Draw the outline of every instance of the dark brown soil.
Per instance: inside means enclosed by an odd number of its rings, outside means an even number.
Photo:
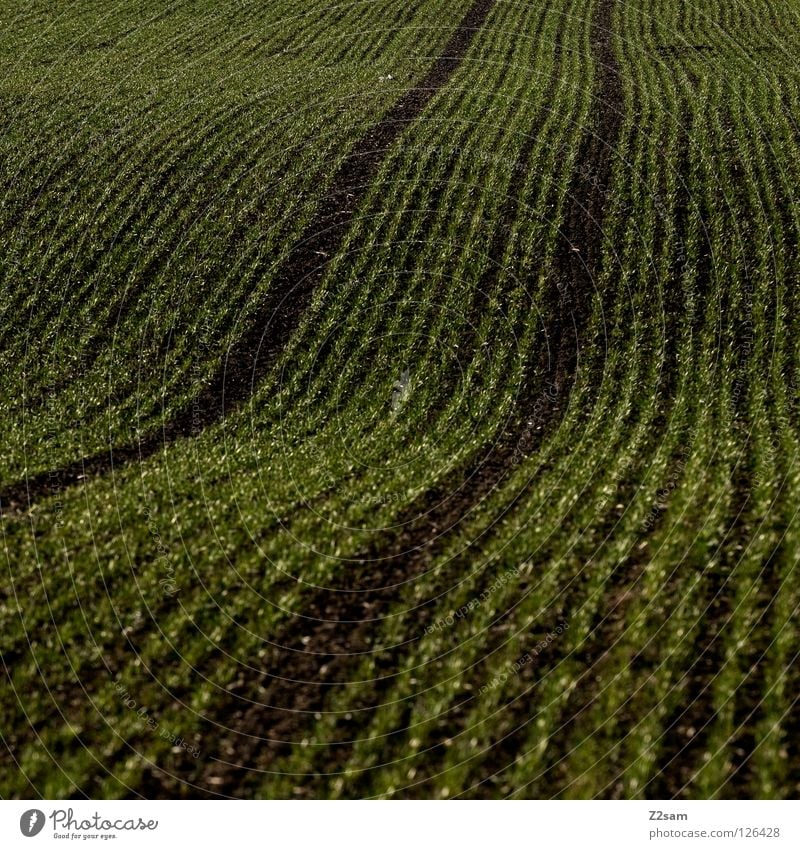
[[[569,193],[570,202],[563,228],[563,238],[557,257],[557,272],[561,281],[561,314],[553,329],[554,338],[559,339],[559,356],[551,379],[567,397],[573,382],[596,284],[603,270],[603,229],[607,202],[610,192],[613,159],[622,124],[623,102],[619,68],[613,48],[611,20],[615,0],[605,0],[599,4],[592,30],[592,49],[599,70],[595,85],[593,122],[584,135]],[[514,762],[527,735],[531,717],[530,705],[526,698],[519,698],[504,709],[503,724],[515,730],[506,734],[492,747],[491,758],[486,764],[486,783],[470,792],[473,796],[493,796],[492,772],[498,775]],[[470,707],[462,695],[457,697],[448,716],[443,737],[451,738],[466,728]],[[500,621],[486,633],[485,654],[487,658],[508,639],[506,622]],[[524,667],[519,676],[528,693],[549,663],[545,662]],[[432,775],[446,752],[443,740],[426,756],[425,773]],[[477,691],[485,680],[476,666],[472,690]],[[565,611],[553,611],[555,621]],[[527,642],[535,644],[535,635]],[[419,769],[415,781],[421,778]]]

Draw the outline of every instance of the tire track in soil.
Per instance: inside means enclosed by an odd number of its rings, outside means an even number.
[[[603,272],[602,244],[606,202],[610,194],[613,159],[621,131],[624,106],[619,67],[613,48],[612,18],[615,0],[600,0],[592,26],[591,45],[599,76],[595,84],[594,101],[599,107],[597,123],[584,137],[569,195],[571,202],[565,229],[566,241],[562,242],[558,265],[561,271],[571,269],[572,289],[578,296],[576,307],[586,306],[591,298],[594,282]],[[523,696],[508,703],[504,709],[504,719],[511,715],[513,730],[504,735],[492,748],[493,773],[487,779],[498,776],[513,763],[523,742],[520,736],[532,721],[529,701],[525,698],[546,671],[540,662],[521,668],[518,677],[526,683]],[[443,763],[447,749],[445,741],[465,731],[469,717],[469,705],[478,697],[461,695],[455,698],[443,737],[425,756],[425,773],[433,778],[437,764]],[[489,658],[509,641],[506,622],[501,617],[487,632],[487,642],[484,658]],[[573,358],[579,353],[581,332],[589,315],[574,312],[578,345]],[[471,797],[494,798],[487,784],[472,789]],[[568,610],[554,611],[552,626],[569,618]],[[486,679],[475,674],[471,692],[477,692]],[[537,642],[544,627],[538,626],[529,643]],[[572,249],[573,245],[586,245],[586,251],[579,253]],[[558,663],[558,659],[553,654],[546,665]],[[417,772],[415,785],[422,780]],[[472,667],[477,673],[480,663]],[[404,794],[410,798],[415,794]]]
[[[724,658],[723,631],[731,613],[731,567],[729,563],[725,569],[715,570],[709,576],[705,595],[710,628],[699,622],[696,647],[692,654],[693,660],[685,676],[688,686],[687,692],[665,722],[658,771],[645,787],[649,798],[678,798],[695,776],[687,762],[699,761],[706,749],[705,739],[714,716],[712,686]],[[597,698],[605,660],[621,636],[628,601],[635,596],[636,586],[648,563],[643,558],[632,557],[615,585],[612,608],[595,627],[597,635],[588,645],[586,654],[587,676],[586,687],[577,687],[571,701],[573,711],[562,730],[570,733]],[[730,543],[741,537],[744,515],[750,489],[748,470],[741,470],[736,485],[739,498],[728,537]],[[711,248],[705,223],[702,227],[703,248],[697,274],[697,289],[705,295],[709,292],[712,278]],[[690,197],[685,179],[681,179],[681,203],[677,213],[677,242],[686,245],[689,207],[698,203]],[[668,361],[671,367],[665,370],[664,399],[673,399],[676,388],[677,365],[675,344],[670,344]],[[635,653],[630,665],[641,672],[661,663],[652,646]],[[678,161],[686,163],[690,161],[690,142],[692,122],[685,127],[683,149]],[[704,203],[699,203],[701,222],[710,221],[710,214]],[[674,311],[683,307],[673,292],[668,307]],[[650,533],[660,526],[667,508],[660,510]],[[608,787],[609,797],[618,798],[621,787]],[[673,470],[683,461],[684,453],[673,456]],[[637,693],[633,692],[620,709],[625,709]],[[677,282],[680,278],[677,263],[672,273]],[[667,426],[667,416],[661,415],[658,423]],[[638,716],[624,717],[634,723],[640,720]],[[672,579],[673,584],[680,577],[676,572]],[[669,479],[677,477],[674,470]]]
[[[573,384],[582,335],[588,322],[595,282],[602,271],[602,230],[605,204],[609,191],[613,155],[622,122],[622,89],[612,43],[611,16],[614,0],[601,0],[592,25],[592,50],[598,69],[594,99],[598,106],[596,124],[584,133],[568,193],[568,206],[555,259],[559,298],[550,332],[556,354],[538,372],[557,387],[556,399],[538,421],[525,420],[537,402],[538,381],[521,388],[518,421],[468,469],[459,469],[406,512],[402,530],[367,549],[348,573],[349,589],[335,593],[319,590],[307,601],[304,617],[294,617],[276,641],[276,650],[268,665],[278,671],[262,678],[262,695],[252,699],[253,686],[230,691],[251,705],[214,720],[237,730],[221,744],[215,768],[185,778],[193,787],[228,796],[245,790],[247,777],[269,761],[290,753],[297,740],[313,735],[313,715],[323,709],[329,689],[348,681],[356,660],[370,652],[375,620],[385,615],[399,599],[398,587],[425,573],[449,532],[514,470],[522,444],[527,454],[535,448],[534,425],[546,433],[558,423]],[[533,131],[521,154],[503,213],[514,218],[535,144]],[[179,789],[178,777],[149,773],[140,789],[147,795],[167,795]],[[326,775],[345,765],[352,744],[350,734],[336,743],[325,767]],[[480,290],[487,291],[503,260],[504,243],[493,239],[495,255]],[[418,608],[409,612],[417,629],[434,611]],[[386,689],[394,673],[383,671],[373,694]],[[374,588],[375,561],[381,561],[382,587]],[[397,667],[402,659],[394,657],[390,666]],[[520,491],[509,509],[525,494]],[[375,710],[374,700],[363,710]]]
[[[296,329],[327,267],[327,259],[335,256],[390,149],[409,124],[415,121],[440,89],[446,85],[463,60],[478,30],[483,26],[497,0],[475,0],[425,77],[401,97],[378,124],[368,131],[336,171],[330,187],[301,238],[276,273],[274,281],[241,338],[232,345],[211,382],[161,428],[137,442],[100,451],[59,468],[42,472],[0,488],[0,514],[20,513],[39,501],[76,485],[88,478],[103,475],[134,462],[142,462],[178,439],[192,437],[224,419],[225,415],[248,401]]]
[[[585,668],[562,712],[565,718],[557,733],[564,743],[549,758],[547,772],[552,771],[552,781],[556,786],[566,787],[574,777],[566,774],[569,756],[579,747],[580,720],[590,712],[602,692],[606,664],[614,648],[622,638],[629,604],[636,597],[638,586],[648,565],[647,559],[637,550],[631,551],[625,562],[612,577],[608,602],[600,612],[591,630],[592,636],[580,654],[580,662]],[[675,214],[675,244],[677,248],[670,269],[670,286],[665,287],[663,311],[667,315],[679,315],[684,308],[680,283],[683,273],[682,265],[688,239],[690,210],[693,203],[684,174],[678,174],[678,198]],[[667,336],[660,385],[663,408],[652,422],[654,431],[664,431],[668,425],[678,389],[679,367],[679,346],[677,337]],[[630,661],[631,669],[641,672],[657,664],[659,659],[653,656],[654,646],[637,650]],[[690,120],[681,130],[681,140],[676,162],[688,163],[692,125]],[[682,476],[686,454],[680,450],[670,458],[670,471],[665,479],[678,482]],[[646,531],[650,537],[661,527],[669,505],[658,501],[652,507],[656,511]],[[637,480],[621,481],[615,501],[625,503],[633,497],[638,486]],[[706,292],[711,271],[707,263],[702,263],[698,275],[701,289]],[[663,247],[665,233],[657,233],[652,256],[658,256]],[[638,691],[630,692],[618,710],[626,711]],[[659,181],[658,196],[666,197],[666,178]],[[620,722],[637,722],[640,718],[623,715]],[[619,518],[617,514],[608,528],[609,535]],[[607,788],[609,796],[613,796],[620,788]]]

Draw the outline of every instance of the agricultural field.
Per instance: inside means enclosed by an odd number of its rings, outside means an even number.
[[[796,798],[800,793],[800,516],[800,0],[350,0],[340,3],[249,0],[0,0],[0,524],[5,572],[0,587],[0,798]]]

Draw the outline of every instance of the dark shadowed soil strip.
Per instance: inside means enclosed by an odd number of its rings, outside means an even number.
[[[713,717],[711,683],[721,663],[722,641],[718,633],[721,624],[728,619],[730,587],[724,570],[716,570],[705,587],[711,626],[699,625],[696,649],[691,653],[694,659],[684,683],[688,691],[666,723],[659,761],[659,771],[645,791],[650,798],[661,798],[675,795],[692,774],[686,767],[704,751],[698,730],[706,728]],[[568,747],[576,745],[579,722],[593,705],[601,688],[608,685],[606,678],[606,663],[614,646],[622,636],[628,604],[636,596],[636,587],[647,565],[646,557],[630,556],[613,579],[609,603],[592,631],[592,636],[581,655],[581,663],[586,667],[585,682],[576,687],[564,712],[566,723],[558,733]],[[676,339],[668,345],[663,375],[663,395],[666,404],[674,397],[678,372]],[[688,213],[693,202],[682,180],[680,203],[677,211],[676,228],[678,245],[684,248],[688,237]],[[679,287],[681,260],[676,257],[672,274],[675,283],[666,293],[665,309],[668,315],[677,314],[683,309]],[[710,247],[707,243],[703,249],[696,285],[704,295],[708,292],[713,272],[710,261]],[[651,647],[631,658],[631,665],[643,675],[664,660]],[[674,457],[669,479],[677,481],[683,476],[685,449]],[[661,523],[668,504],[658,503],[653,523],[647,529],[651,535]],[[690,126],[684,133],[684,151],[677,161],[689,163]],[[629,700],[621,705],[617,721],[635,723],[641,717],[625,715]],[[568,753],[560,746],[549,759],[552,764]],[[665,412],[653,423],[657,429],[667,427],[667,416]],[[560,787],[575,777],[561,774],[555,783]],[[620,786],[608,786],[604,795],[618,795]],[[739,491],[748,492],[747,482],[737,481]],[[708,213],[703,208],[700,219],[708,221]]]
[[[225,415],[248,400],[283,348],[299,322],[327,268],[327,259],[335,256],[388,151],[410,123],[416,120],[440,88],[445,86],[462,61],[477,31],[483,26],[496,0],[476,0],[422,82],[407,92],[363,138],[339,168],[306,231],[279,268],[267,294],[242,337],[231,348],[212,382],[161,429],[136,443],[114,447],[83,458],[63,467],[43,472],[0,489],[0,509],[4,512],[25,510],[35,502],[73,486],[84,479],[108,473],[112,469],[146,459],[171,442],[194,435],[224,419]]]
[[[603,254],[603,229],[608,198],[610,194],[613,160],[622,125],[623,99],[619,68],[613,46],[612,18],[615,0],[600,0],[592,26],[591,43],[597,70],[594,98],[594,122],[583,141],[569,193],[570,203],[563,230],[565,238],[561,243],[557,259],[561,279],[568,284],[562,292],[566,318],[574,322],[578,337],[574,339],[575,348],[568,352],[566,368],[569,382],[574,379],[573,371],[595,286],[604,270],[604,260],[612,254]],[[495,744],[486,759],[486,783],[472,790],[470,796],[493,797],[491,772],[496,776],[513,763],[525,743],[533,716],[529,699],[524,695],[507,705],[501,718],[503,727],[514,729]],[[440,742],[417,763],[417,783],[424,775],[433,776],[445,757],[447,741],[467,729],[471,704],[476,697],[460,694],[439,730]],[[558,658],[553,654],[534,664],[522,667],[518,679],[526,694],[532,692],[535,683]],[[508,625],[501,619],[486,634],[485,656],[487,660],[508,641]],[[477,692],[486,681],[485,669],[479,663],[470,692]],[[551,627],[569,618],[568,610],[553,610]],[[540,628],[532,630],[525,646],[535,645],[543,636]],[[424,795],[424,788],[418,788],[405,795]]]
[[[599,7],[592,25],[591,40],[594,58],[598,66],[594,97],[594,122],[583,138],[569,190],[567,210],[556,258],[556,274],[559,281],[560,305],[557,321],[549,329],[557,341],[558,356],[548,373],[547,382],[555,386],[560,406],[550,405],[548,421],[530,421],[517,434],[517,443],[523,454],[531,452],[539,438],[531,425],[542,425],[545,432],[557,422],[557,414],[563,411],[574,381],[577,361],[596,283],[603,271],[603,226],[610,189],[613,158],[621,127],[623,106],[618,67],[612,45],[611,15],[613,11],[613,0],[604,0]],[[474,696],[467,695],[465,687],[446,714],[437,720],[437,728],[430,736],[429,747],[415,758],[415,784],[401,793],[404,797],[425,796],[424,779],[434,775],[445,758],[449,741],[466,729]],[[493,747],[487,772],[512,763],[524,740],[512,732]],[[530,702],[523,697],[508,705],[503,714],[503,723],[522,731],[531,719]],[[508,642],[507,620],[501,618],[485,633],[484,658],[488,660]],[[480,663],[472,669],[469,692],[477,692],[486,680],[484,664]],[[543,664],[536,664],[519,672],[521,681],[542,674]],[[534,644],[544,636],[534,629],[527,644]],[[525,494],[520,491],[508,509],[512,511]],[[552,611],[555,625],[563,612]],[[398,738],[403,739],[407,729],[399,728]]]
[[[264,777],[252,770],[267,769],[275,759],[288,754],[302,738],[314,739],[313,714],[324,709],[329,689],[350,680],[364,653],[374,650],[375,620],[387,614],[400,598],[399,586],[424,573],[443,548],[449,531],[506,479],[521,455],[534,449],[531,414],[542,387],[537,380],[520,393],[518,416],[501,439],[468,468],[459,470],[406,511],[404,529],[376,542],[347,572],[348,591],[317,590],[304,604],[304,617],[295,617],[283,631],[267,664],[275,671],[262,680],[259,694],[251,682],[232,692],[224,713],[212,718],[221,725],[237,729],[221,741],[218,764],[210,768],[200,765],[193,775],[148,774],[139,790],[152,797],[180,791],[180,779],[223,795],[247,795]],[[588,320],[596,279],[601,272],[602,221],[610,180],[612,156],[621,124],[622,97],[618,70],[611,44],[610,17],[612,2],[604,0],[593,26],[594,59],[598,62],[595,123],[584,137],[570,187],[562,241],[555,256],[559,296],[552,323],[552,340],[556,354],[537,371],[561,389],[535,422],[545,433],[559,421],[573,382],[582,332]],[[534,132],[521,152],[504,214],[510,217],[498,231],[505,234],[517,213],[524,180],[535,145]],[[353,727],[344,719],[336,743],[315,767],[329,773],[342,767],[350,754]],[[378,659],[368,710],[374,710],[403,658],[397,651]],[[434,614],[433,606],[414,609],[410,634],[416,634]],[[495,287],[497,270],[491,270],[480,287],[484,291]],[[504,245],[499,235],[493,244],[498,253],[492,267],[502,262]],[[380,587],[375,588],[376,560],[380,560]]]
[[[604,687],[614,685],[609,680],[609,665],[618,642],[622,639],[629,605],[638,593],[638,585],[648,565],[648,549],[643,550],[633,549],[611,577],[607,597],[590,631],[591,635],[577,657],[584,670],[562,712],[564,723],[558,730],[558,741],[548,756],[554,795],[560,792],[576,777],[567,773],[570,755],[578,748],[584,735],[592,733],[593,729],[580,727],[584,718],[590,714]],[[670,267],[668,284],[664,288],[664,316],[679,315],[684,311],[684,295],[681,286],[689,229],[688,220],[692,202],[684,177],[679,175],[675,222],[675,253]],[[666,431],[678,387],[678,337],[667,334],[659,390],[662,408],[651,424],[655,433]],[[657,532],[669,507],[669,496],[672,486],[677,486],[684,476],[686,451],[684,447],[672,457],[666,480],[672,485],[659,491],[643,533],[650,537]],[[660,659],[652,646],[632,656],[631,667],[643,675],[649,667],[657,665]],[[632,499],[639,485],[637,480],[631,479],[620,483],[615,500],[624,504]],[[689,163],[691,124],[683,129],[677,162]],[[633,724],[641,718],[627,714],[628,706],[636,694],[631,692],[628,699],[620,705],[615,721],[622,725]],[[654,238],[653,255],[657,258],[663,249],[667,220]],[[699,268],[700,284],[705,292],[710,269],[705,266]],[[666,178],[659,182],[659,197],[666,197]],[[604,796],[616,796],[619,787],[607,787]],[[612,517],[607,532],[611,533],[618,517]]]

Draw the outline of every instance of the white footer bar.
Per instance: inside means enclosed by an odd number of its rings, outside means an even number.
[[[31,800],[0,802],[0,846],[65,845],[69,843],[178,849],[221,845],[225,849],[253,846],[281,849],[430,849],[474,849],[604,847],[639,849],[643,847],[741,847],[800,847],[800,802],[744,801],[654,802],[602,801],[374,802],[282,801],[119,801],[73,802]]]

